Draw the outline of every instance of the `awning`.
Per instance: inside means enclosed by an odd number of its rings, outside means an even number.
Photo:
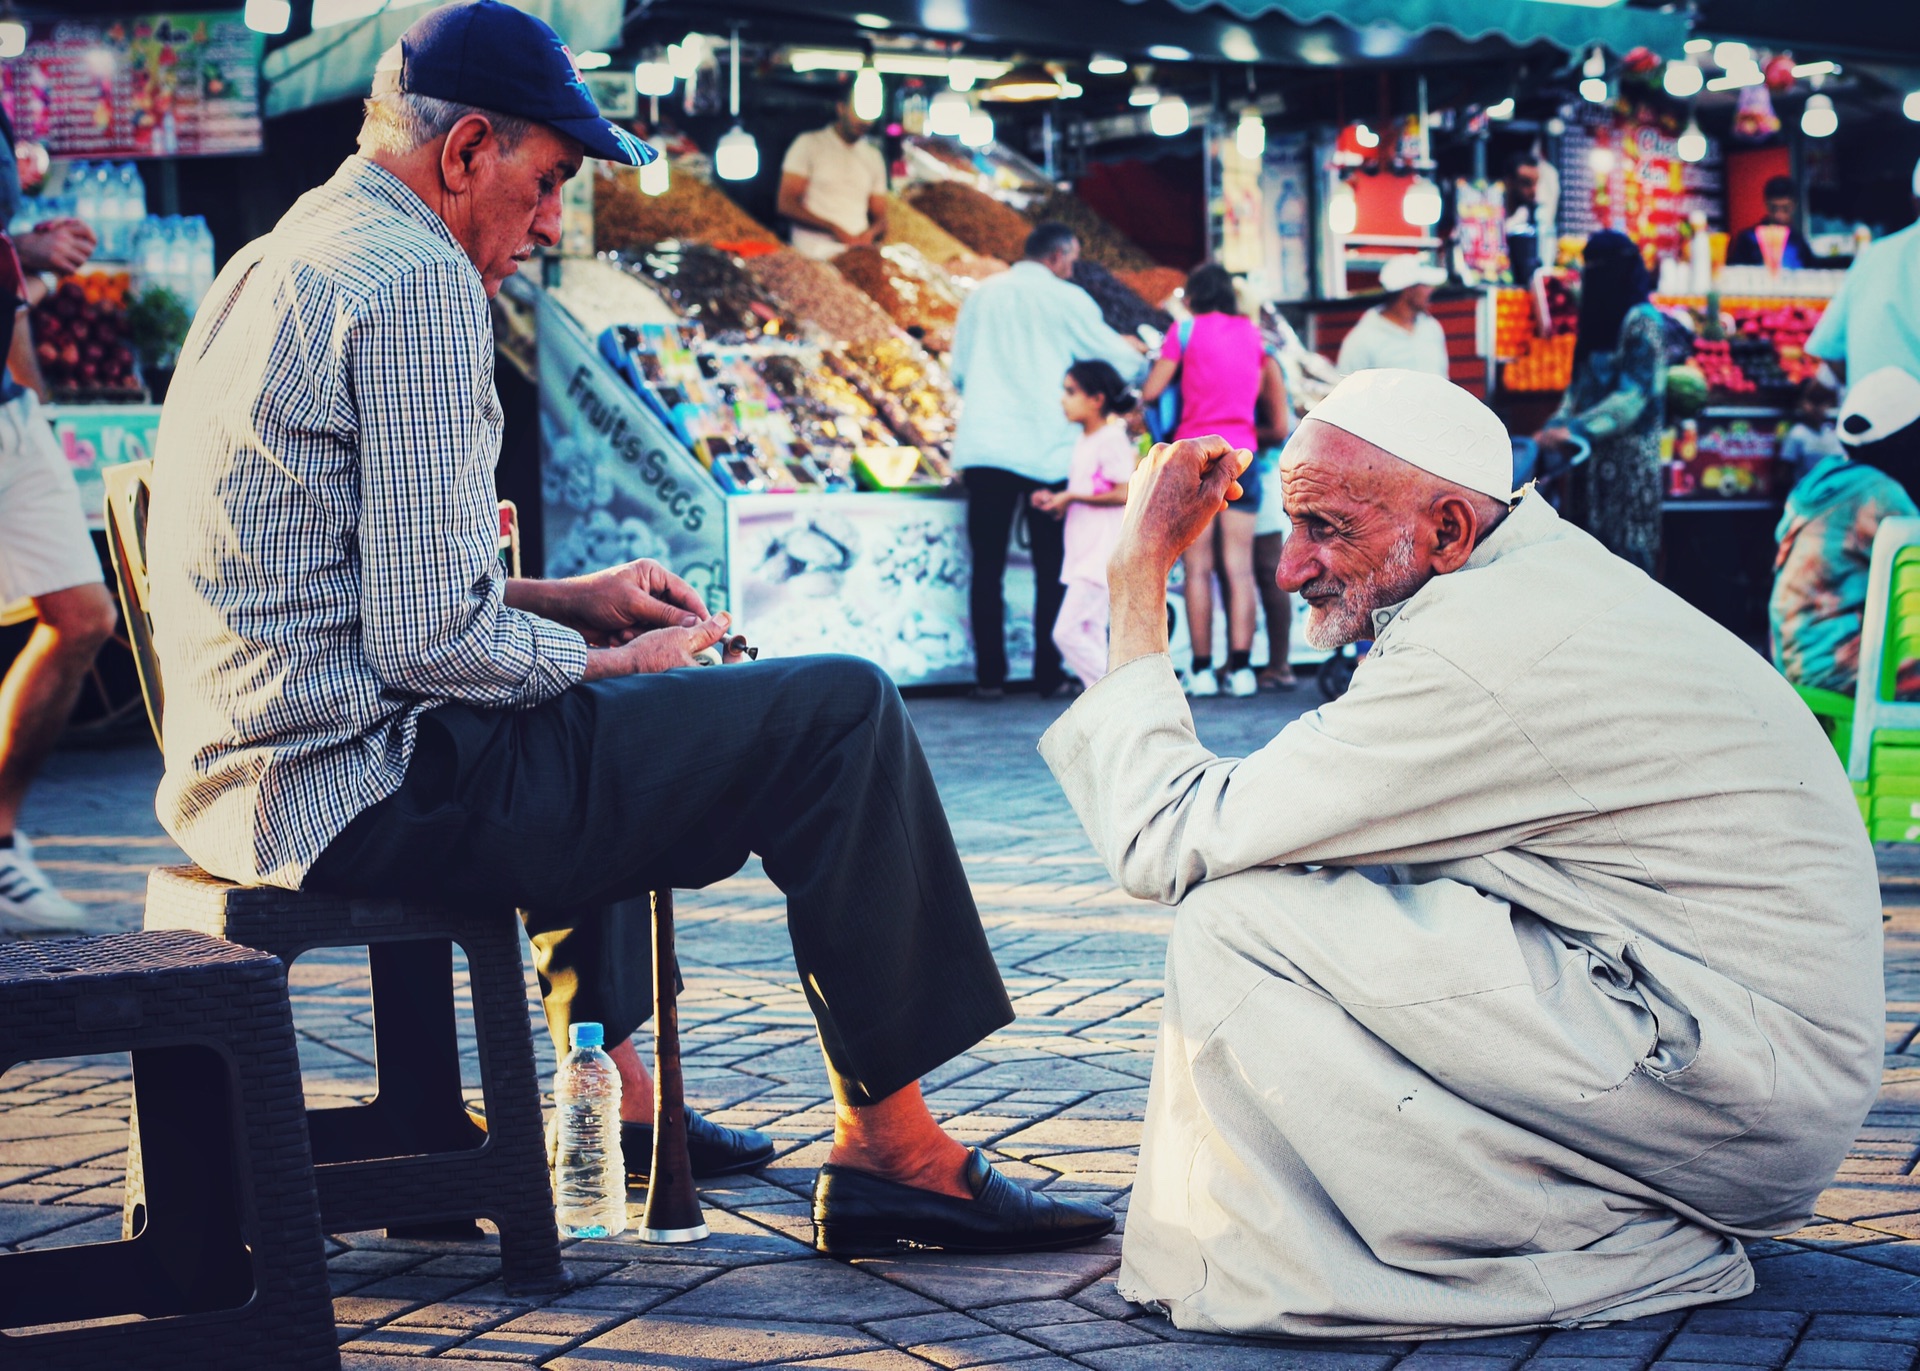
[[[426,4],[395,5],[366,18],[318,30],[267,54],[262,68],[267,87],[264,111],[269,118],[333,101],[366,97],[378,59],[429,8]],[[574,51],[614,48],[621,40],[622,0],[508,0],[517,7],[548,22]]]
[[[1384,48],[1399,35],[1445,30],[1466,40],[1501,39],[1520,48],[1545,41],[1573,54],[1598,43],[1619,54],[1641,45],[1664,56],[1680,56],[1689,33],[1687,15],[1614,5],[1605,8],[1553,0],[1127,0],[1135,4],[1167,3],[1191,14],[1215,8],[1252,21],[1276,14],[1303,25],[1334,19],[1362,34],[1362,50],[1369,31],[1382,34]]]

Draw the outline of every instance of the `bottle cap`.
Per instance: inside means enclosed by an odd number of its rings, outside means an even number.
[[[604,1042],[604,1030],[601,1024],[592,1022],[572,1023],[569,1028],[569,1043],[572,1048],[600,1048]]]

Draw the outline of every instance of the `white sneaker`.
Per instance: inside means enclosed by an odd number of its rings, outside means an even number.
[[[1249,666],[1230,672],[1227,685],[1228,693],[1235,698],[1246,698],[1256,695],[1259,689],[1256,674]]]
[[[0,931],[15,933],[84,932],[89,918],[86,910],[61,896],[33,861],[30,847],[22,836],[16,835],[14,847],[0,850]]]
[[[1191,673],[1185,687],[1187,695],[1194,698],[1208,698],[1217,697],[1220,692],[1218,677],[1215,671],[1211,668]]]

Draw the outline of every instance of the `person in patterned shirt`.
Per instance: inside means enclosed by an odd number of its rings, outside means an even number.
[[[678,577],[648,560],[556,582],[504,579],[496,555],[495,465],[502,439],[488,301],[536,248],[558,243],[561,187],[589,155],[634,164],[653,153],[601,118],[558,38],[542,22],[495,0],[464,0],[421,19],[380,66],[356,155],[220,273],[185,342],[159,433],[148,536],[155,640],[166,688],[161,821],[196,862],[230,881],[355,894],[467,899],[520,909],[532,935],[550,1029],[562,1044],[572,1022],[600,1022],[623,1073],[623,1145],[631,1176],[651,1155],[652,1088],[629,1037],[652,1010],[647,891],[701,887],[735,874],[753,853],[785,896],[799,979],[814,1013],[836,1099],[834,1138],[815,1191],[816,1246],[838,1255],[956,1246],[983,1252],[1066,1246],[1107,1234],[1115,1219],[1102,1205],[1023,1190],[937,1126],[917,1081],[1013,1018],[936,790],[900,696],[877,666],[846,656],[690,668],[732,628]],[[750,1169],[772,1158],[765,1134],[725,1128],[688,1113],[695,1176]]]
[[[1912,492],[1920,488],[1920,378],[1890,366],[1862,379],[1851,390],[1837,426],[1845,453],[1823,459],[1791,491],[1778,526],[1774,584],[1768,608],[1775,667],[1792,683],[1852,696],[1856,686],[1873,543],[1881,521],[1890,517],[1920,517]],[[1898,664],[1897,698],[1920,698],[1920,662]]]

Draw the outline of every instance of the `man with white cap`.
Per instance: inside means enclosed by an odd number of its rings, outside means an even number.
[[[1920,377],[1920,225],[1920,221],[1871,244],[1861,251],[1806,343],[1806,352],[1827,362],[1843,380],[1847,373],[1860,378],[1886,367],[1897,367]],[[1911,189],[1916,213],[1920,215],[1920,164],[1915,164]]]
[[[1429,311],[1433,289],[1447,281],[1447,273],[1416,255],[1410,254],[1393,257],[1379,273],[1379,287],[1390,298],[1367,311],[1341,343],[1337,360],[1340,371],[1350,374],[1365,369],[1395,368],[1416,370],[1445,378],[1450,374],[1445,331]]]
[[[1167,656],[1163,575],[1230,494],[1248,456],[1210,438],[1155,449],[1134,479],[1120,545],[1111,563],[1112,671],[1049,731],[1040,747],[1117,880],[1131,893],[1175,906],[1162,1027],[1118,1285],[1129,1299],[1162,1303],[1182,1328],[1327,1337],[1467,1336],[1544,1325],[1613,1321],[1747,1294],[1754,1282],[1741,1239],[1796,1230],[1846,1152],[1879,1084],[1883,1009],[1875,860],[1835,753],[1789,687],[1752,651],[1526,493],[1511,498],[1509,437],[1487,408],[1447,382],[1404,370],[1351,376],[1308,416],[1281,460],[1291,531],[1278,580],[1308,599],[1315,646],[1374,639],[1347,693],[1244,759],[1216,757],[1199,742]]]

